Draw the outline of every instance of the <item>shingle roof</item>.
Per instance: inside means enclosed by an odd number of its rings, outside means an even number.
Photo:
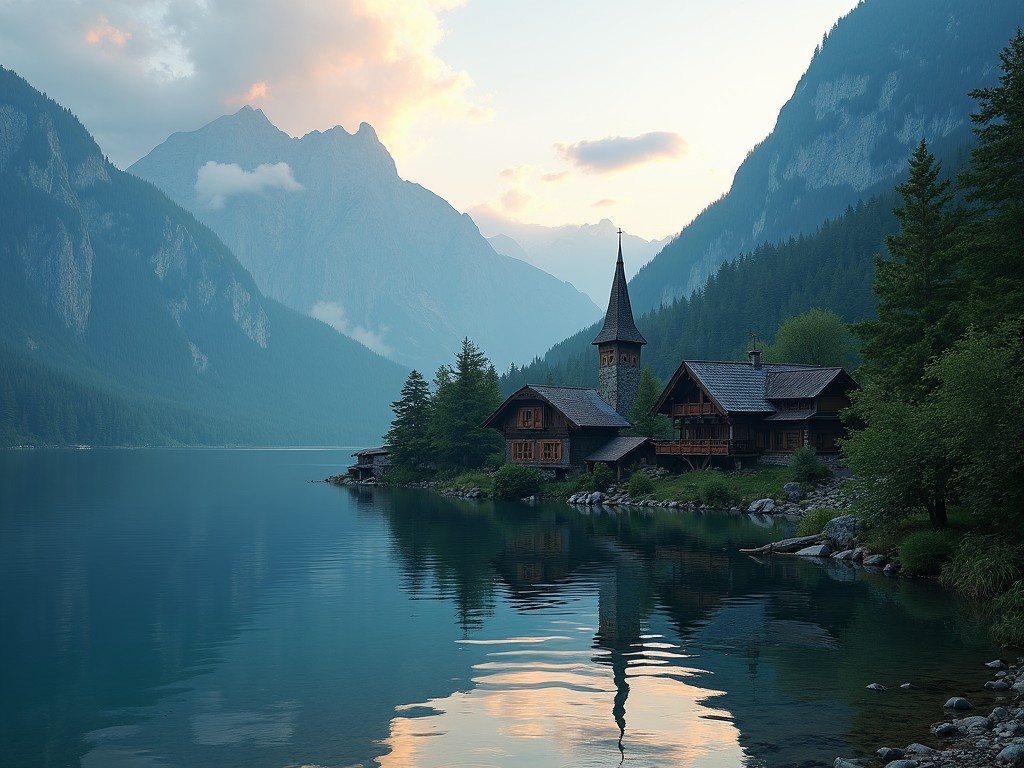
[[[646,437],[633,437],[621,436],[613,439],[586,457],[584,461],[617,461],[651,440]]]
[[[766,417],[764,421],[802,421],[815,416],[817,412],[813,409],[804,409],[800,410],[780,410]]]
[[[692,361],[684,361],[684,365],[717,403],[727,412],[739,412],[772,413],[776,408],[766,399],[766,386],[769,376],[780,373],[819,372],[820,368],[798,365],[776,364],[764,364],[759,368],[755,368],[748,362]]]
[[[557,409],[577,427],[601,427],[628,428],[632,424],[618,413],[613,407],[603,400],[595,389],[531,385],[527,388],[533,391]]]
[[[599,344],[612,341],[626,341],[643,345],[647,343],[635,324],[633,317],[624,270],[620,241],[617,262],[603,327],[591,344]]]
[[[769,372],[765,385],[765,398],[769,400],[803,398],[815,398],[843,372],[843,368],[813,368],[799,371],[777,371]]]

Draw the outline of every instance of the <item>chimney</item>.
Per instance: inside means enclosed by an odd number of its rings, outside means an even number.
[[[756,370],[761,369],[761,350],[753,349],[748,352],[748,356],[751,366]]]

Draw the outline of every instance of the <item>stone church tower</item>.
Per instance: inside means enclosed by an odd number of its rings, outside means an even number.
[[[598,394],[623,417],[627,416],[637,397],[641,370],[640,366],[641,346],[647,343],[637,328],[634,322],[624,271],[621,247],[621,229],[619,229],[618,256],[607,311],[603,327],[592,343],[598,347],[599,366],[598,379]]]

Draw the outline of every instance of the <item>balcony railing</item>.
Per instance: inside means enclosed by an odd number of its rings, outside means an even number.
[[[751,453],[753,449],[751,442],[725,439],[682,439],[680,440],[662,440],[654,442],[656,453],[662,455],[695,455],[699,456],[718,455],[742,455]]]
[[[671,415],[674,417],[685,417],[707,415],[715,415],[717,412],[713,403],[707,402],[702,403],[677,403],[672,405],[672,411]]]

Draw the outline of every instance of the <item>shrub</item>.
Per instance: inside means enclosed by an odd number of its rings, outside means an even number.
[[[534,495],[540,491],[543,479],[539,471],[535,468],[513,463],[509,463],[501,467],[496,473],[493,480],[493,492],[495,497],[505,499],[516,499]]]
[[[1024,580],[1017,580],[1010,589],[994,598],[991,604],[992,613],[995,617],[991,631],[992,636],[995,641],[1003,645],[1024,646]]]
[[[1006,590],[1021,577],[1021,551],[994,534],[965,536],[961,541],[951,561],[942,566],[941,580],[943,584],[973,598],[986,599]]]
[[[908,535],[899,546],[898,559],[903,571],[915,575],[938,575],[945,564],[951,560],[956,550],[955,540],[949,532],[937,530],[919,530]]]
[[[643,470],[633,472],[630,478],[628,488],[628,493],[631,499],[640,499],[646,497],[654,492],[654,486],[649,476]]]
[[[593,490],[604,493],[612,483],[614,479],[612,472],[608,465],[603,463],[596,463],[590,475],[592,482]]]
[[[808,446],[803,446],[795,451],[789,461],[789,466],[793,473],[794,481],[802,483],[819,483],[829,479],[833,475],[828,466],[818,458],[814,449]]]
[[[737,500],[725,479],[719,475],[713,473],[706,480],[700,490],[700,497],[704,504],[710,507],[723,508],[733,505]]]
[[[826,524],[833,519],[845,513],[841,511],[827,508],[816,508],[808,510],[800,521],[796,530],[796,536],[809,536],[818,534],[822,532]]]

